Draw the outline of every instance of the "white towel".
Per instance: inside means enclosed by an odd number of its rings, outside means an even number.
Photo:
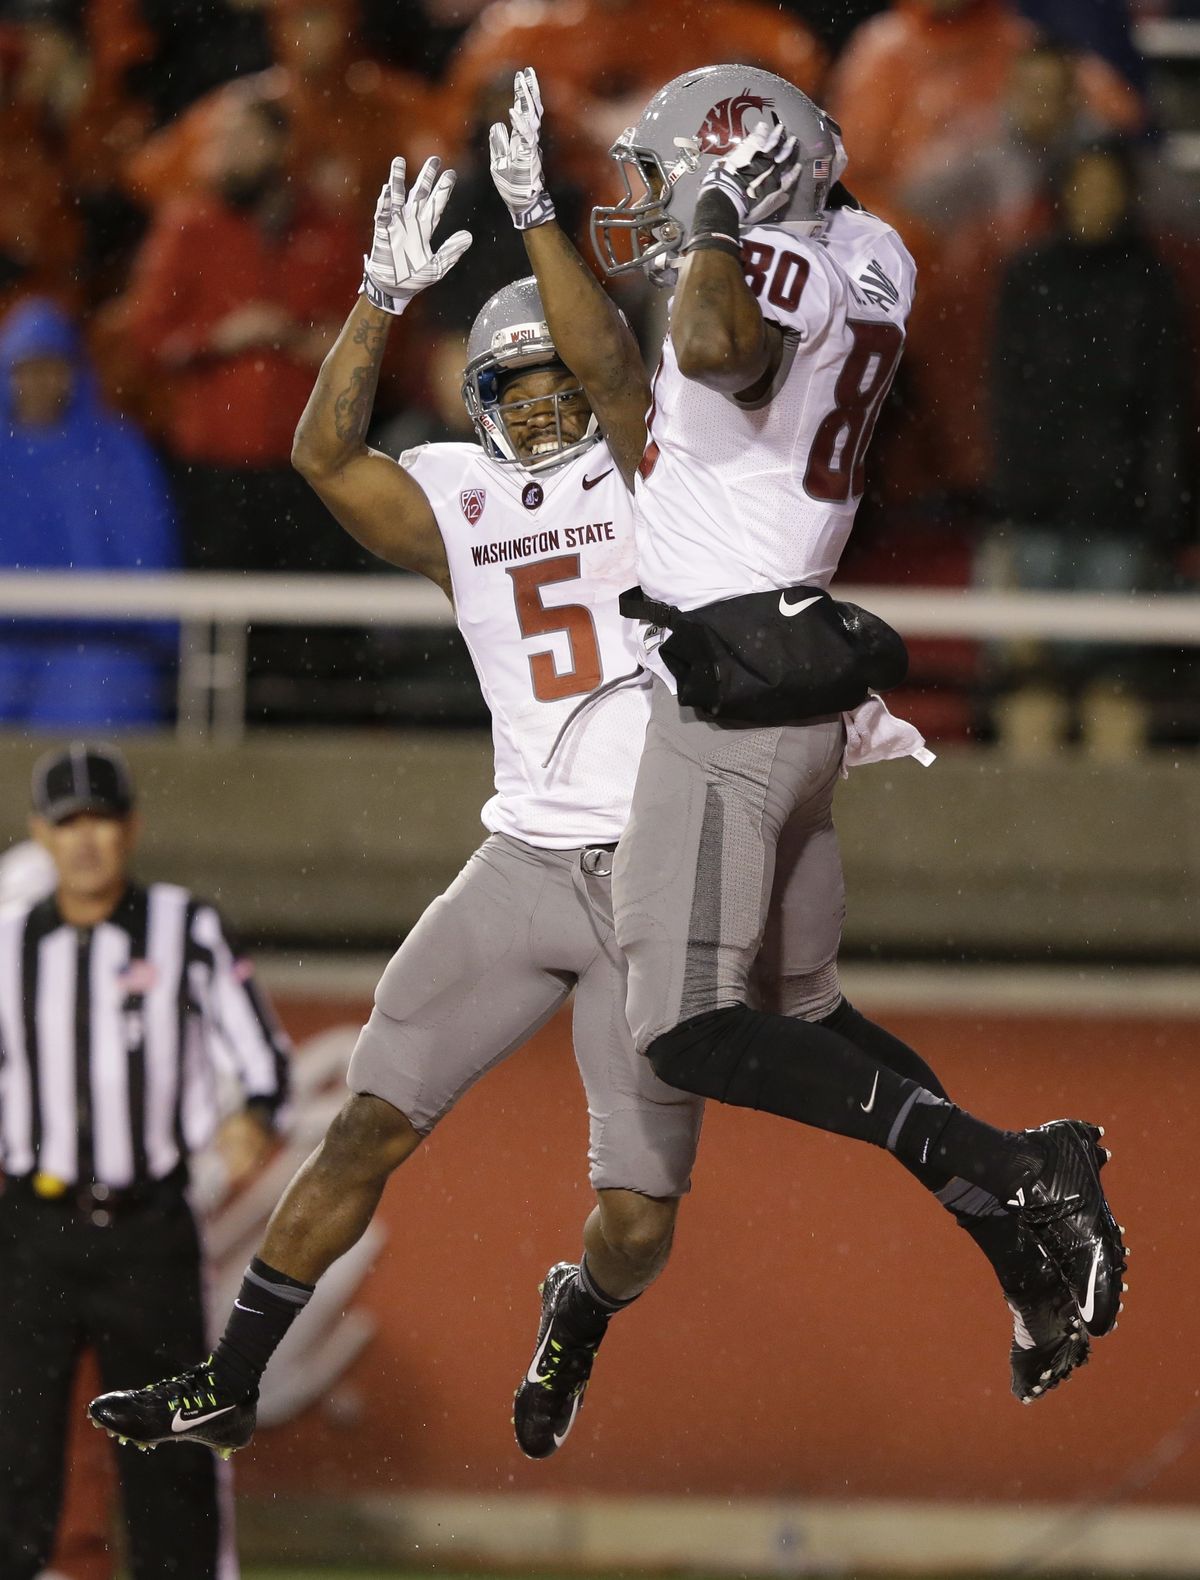
[[[849,768],[910,756],[926,768],[935,761],[935,754],[928,750],[923,737],[913,725],[892,715],[879,695],[873,692],[855,710],[841,714],[847,734],[841,769],[842,778],[848,777]]]

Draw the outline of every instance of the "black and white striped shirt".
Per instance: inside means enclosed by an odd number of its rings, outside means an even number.
[[[65,1182],[122,1188],[167,1176],[210,1138],[220,1116],[219,1092],[223,1076],[236,1073],[247,1100],[260,1100],[275,1111],[287,1096],[289,1043],[245,961],[235,954],[215,908],[175,885],[153,884],[147,888],[131,885],[109,918],[90,930],[64,923],[55,896],[0,909],[0,1167],[12,1177],[41,1173]]]

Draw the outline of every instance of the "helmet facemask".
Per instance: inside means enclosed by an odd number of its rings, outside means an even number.
[[[680,159],[667,170],[655,148],[634,141],[635,129],[628,128],[609,151],[621,175],[626,193],[615,205],[594,207],[591,217],[592,248],[608,277],[644,269],[652,278],[662,271],[653,269],[654,260],[677,254],[684,238],[684,226],[668,212],[672,188],[681,175],[699,168],[699,144],[693,139],[676,139]]]
[[[507,356],[492,349],[466,366],[462,389],[463,399],[480,443],[489,458],[503,465],[515,465],[532,474],[551,472],[592,447],[598,439],[598,426],[594,413],[590,413],[586,427],[578,438],[570,438],[564,418],[571,403],[587,400],[581,385],[575,384],[541,395],[515,400],[505,400],[505,389],[524,374],[541,371],[566,373],[564,365],[539,347],[532,356]],[[551,403],[554,422],[544,427],[537,441],[539,452],[524,459],[509,422],[523,412]]]

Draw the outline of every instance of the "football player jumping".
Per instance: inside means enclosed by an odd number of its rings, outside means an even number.
[[[559,355],[580,381],[625,475],[634,474],[639,589],[647,618],[641,652],[653,679],[651,718],[628,826],[614,864],[615,931],[629,963],[629,1014],[638,1048],[668,1085],[864,1140],[889,1151],[954,1215],[992,1264],[1013,1316],[1012,1390],[1030,1404],[1088,1359],[1090,1338],[1116,1327],[1126,1252],[1101,1188],[1099,1128],[1072,1120],[1015,1133],[993,1128],[956,1107],[921,1056],[852,1008],[841,993],[836,966],[845,898],[830,805],[846,752],[846,720],[829,714],[766,725],[682,706],[676,694],[684,670],[663,636],[708,610],[722,611],[727,636],[733,600],[746,626],[724,662],[740,662],[769,621],[804,651],[806,621],[817,621],[863,491],[866,447],[902,351],[915,280],[914,264],[896,231],[857,204],[839,180],[847,163],[839,127],[790,82],[755,68],[714,65],[669,82],[611,150],[626,188],[620,202],[592,210],[592,243],[607,276],[638,270],[674,290],[668,332],[652,387],[618,312],[556,222],[538,151],[542,108],[533,70],[517,73],[511,124],[490,130],[492,177],[526,243]],[[881,707],[868,702],[862,722],[870,759],[911,750]]]
[[[613,852],[626,823],[648,715],[649,681],[640,671],[635,626],[618,615],[617,597],[635,579],[630,474],[615,456],[640,453],[629,432],[607,435],[550,339],[533,279],[501,289],[481,310],[470,333],[463,394],[480,442],[423,445],[394,461],[364,443],[391,320],[456,262],[472,239],[461,231],[436,247],[432,238],[455,179],[430,159],[406,193],[404,160],[397,159],[380,197],[362,293],[322,368],[295,437],[294,462],[344,528],[380,558],[428,577],[451,599],[493,718],[496,793],[482,811],[489,836],[387,965],[347,1074],[351,1095],[278,1204],[213,1356],[178,1377],[92,1401],[92,1421],[138,1444],[202,1442],[226,1454],[251,1440],[259,1377],[322,1273],[364,1233],[388,1179],[479,1077],[524,1043],[574,993],[573,1040],[590,1116],[590,1176],[598,1201],[583,1228],[583,1256],[547,1273],[537,1351],[515,1398],[518,1445],[534,1459],[561,1447],[575,1420],[597,1348],[612,1316],[636,1299],[664,1267],[698,1139],[703,1101],[662,1083],[634,1050],[625,1016],[626,970],[613,936],[610,891]]]

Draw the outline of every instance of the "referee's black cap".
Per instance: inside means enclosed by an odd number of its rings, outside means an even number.
[[[113,746],[73,741],[69,746],[46,753],[34,766],[32,782],[33,809],[50,823],[59,823],[82,812],[119,817],[127,815],[134,807],[135,795],[132,777],[124,756]]]

